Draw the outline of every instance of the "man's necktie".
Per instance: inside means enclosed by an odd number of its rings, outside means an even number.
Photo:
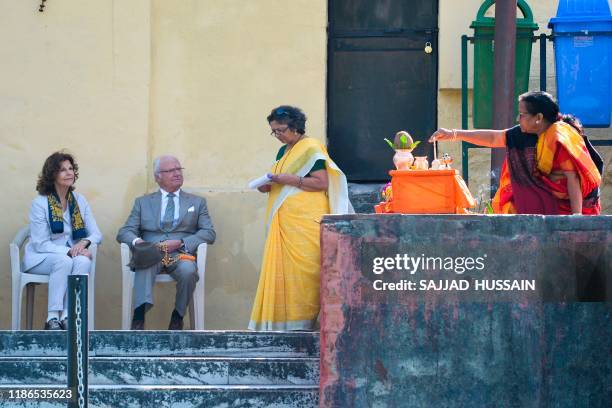
[[[162,220],[162,229],[168,231],[172,229],[173,224],[174,220],[175,206],[174,200],[175,194],[170,192],[167,196],[167,203],[163,219]]]

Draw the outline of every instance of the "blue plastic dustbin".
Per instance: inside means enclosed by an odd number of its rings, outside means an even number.
[[[548,26],[552,28],[555,53],[557,92],[561,112],[575,114],[587,127],[609,127],[611,122],[612,98],[611,50],[612,44],[612,18],[608,0],[560,0],[556,17],[551,19]]]

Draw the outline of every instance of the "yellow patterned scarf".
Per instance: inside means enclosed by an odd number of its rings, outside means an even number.
[[[73,193],[69,192],[67,196],[69,210],[72,228],[72,237],[75,242],[86,237],[87,235],[87,231],[84,224],[77,201]],[[54,193],[47,196],[48,200],[48,205],[50,224],[52,233],[62,233],[64,230],[63,212],[61,202],[56,193]]]

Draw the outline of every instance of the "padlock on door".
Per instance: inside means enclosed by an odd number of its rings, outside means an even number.
[[[430,42],[426,42],[424,50],[425,53],[430,54],[434,51],[433,50],[432,46]]]

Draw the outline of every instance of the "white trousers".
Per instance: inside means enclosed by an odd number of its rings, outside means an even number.
[[[73,258],[63,254],[49,254],[44,261],[27,271],[28,273],[44,275],[49,275],[48,302],[48,311],[62,311],[68,308],[66,295],[69,275],[88,275],[91,267],[91,260],[87,257],[79,255]]]

